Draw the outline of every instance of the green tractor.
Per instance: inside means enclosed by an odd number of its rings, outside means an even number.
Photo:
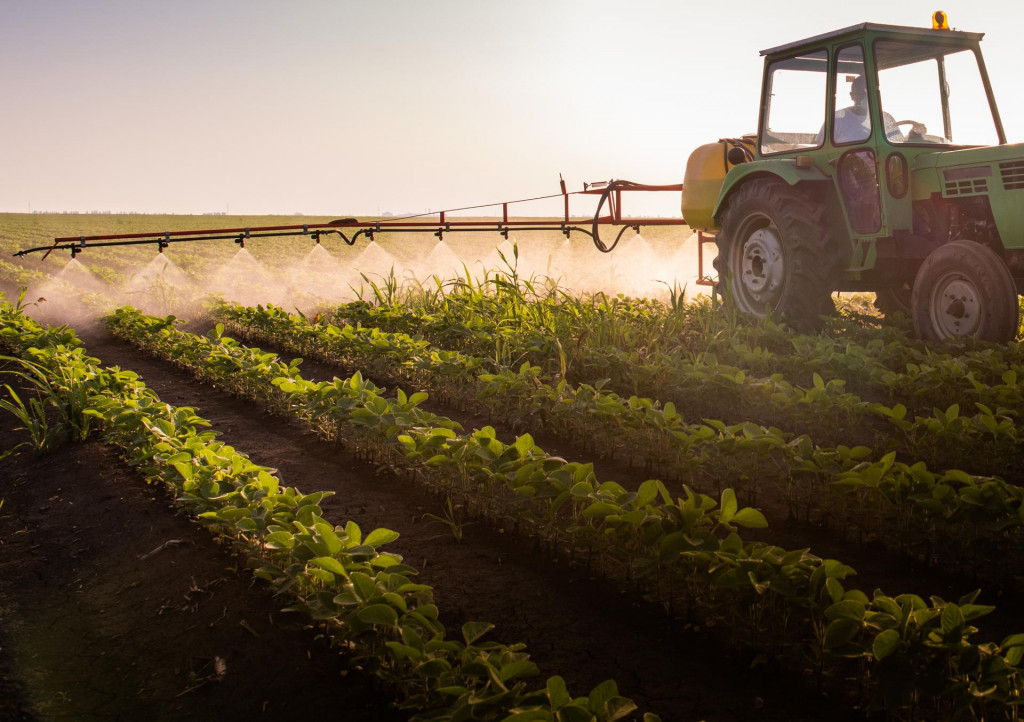
[[[682,204],[688,225],[715,237],[720,291],[727,304],[754,316],[778,311],[798,330],[815,330],[830,307],[832,291],[874,291],[880,310],[911,315],[918,337],[932,340],[968,336],[999,342],[1013,340],[1019,329],[1018,283],[1024,282],[1024,144],[1007,144],[980,49],[981,34],[945,29],[945,18],[937,12],[933,29],[863,24],[762,51],[765,63],[757,134],[701,146],[688,158]]]

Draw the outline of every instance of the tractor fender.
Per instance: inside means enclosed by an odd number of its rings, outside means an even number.
[[[801,168],[797,166],[796,157],[792,158],[775,158],[767,160],[756,160],[736,165],[730,169],[724,181],[712,215],[716,223],[720,226],[720,213],[725,203],[735,190],[745,183],[757,178],[777,178],[792,186],[807,182],[831,182],[830,177],[813,165]]]

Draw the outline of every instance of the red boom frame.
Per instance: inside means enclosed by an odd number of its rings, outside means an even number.
[[[682,184],[648,185],[619,180],[592,184],[584,184],[583,191],[567,192],[564,181],[560,181],[561,193],[512,201],[450,209],[433,213],[386,220],[366,221],[348,218],[317,224],[202,229],[198,230],[59,237],[50,245],[20,250],[14,255],[21,256],[36,252],[45,252],[44,256],[55,250],[68,250],[73,258],[87,247],[157,244],[160,253],[171,243],[210,240],[232,240],[243,247],[247,240],[266,237],[309,236],[319,243],[323,234],[337,234],[348,244],[352,246],[361,235],[372,241],[377,233],[432,232],[440,241],[445,233],[475,231],[497,232],[507,238],[510,231],[559,231],[568,238],[573,231],[590,236],[596,247],[603,252],[611,252],[629,227],[637,231],[642,226],[686,225],[685,219],[656,217],[635,218],[623,216],[623,192],[682,192]],[[559,197],[565,198],[563,218],[524,220],[510,220],[509,205]],[[592,218],[570,217],[570,195],[600,195],[597,210]],[[496,223],[493,219],[467,220],[448,220],[447,213],[501,206],[501,220]],[[703,244],[714,239],[699,232],[698,245],[699,285],[711,285],[711,281],[703,275]],[[609,246],[601,240],[600,226],[623,226]],[[604,205],[608,204],[608,214],[602,215]],[[424,220],[436,214],[437,220]],[[344,231],[354,231],[350,237]]]

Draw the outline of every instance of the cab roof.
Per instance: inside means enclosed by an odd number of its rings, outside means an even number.
[[[813,45],[818,45],[846,37],[858,37],[870,32],[897,35],[926,37],[933,40],[944,39],[952,39],[977,42],[983,38],[984,33],[970,32],[955,30],[944,30],[907,26],[900,26],[870,23],[863,23],[760,51],[761,56],[784,54]]]

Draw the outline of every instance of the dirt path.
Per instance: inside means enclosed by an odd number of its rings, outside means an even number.
[[[149,720],[216,719],[222,720],[283,719],[334,714],[340,706],[348,710],[346,719],[365,721],[405,719],[384,709],[367,680],[355,675],[343,677],[343,658],[315,641],[304,620],[278,611],[267,589],[252,585],[249,573],[205,530],[174,511],[169,499],[122,463],[114,450],[96,442],[66,445],[40,458],[27,451],[0,461],[0,698],[0,720]],[[10,417],[3,416],[0,448],[7,449],[23,439],[10,431]]]

